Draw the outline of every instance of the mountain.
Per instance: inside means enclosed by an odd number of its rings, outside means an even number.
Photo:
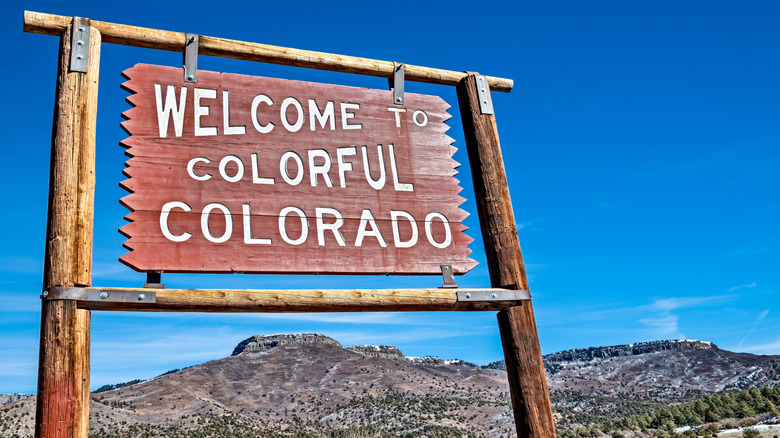
[[[317,334],[253,336],[237,345],[231,356],[160,375],[153,379],[92,394],[90,427],[95,436],[163,436],[224,436],[229,432],[241,437],[320,436],[326,432],[341,431],[336,436],[458,436],[491,437],[512,436],[514,429],[505,374],[499,362],[481,368],[463,361],[407,357],[394,346],[357,346],[344,348],[336,340]],[[544,356],[558,426],[568,427],[594,420],[593,416],[611,418],[644,412],[698,395],[729,389],[777,385],[780,372],[780,356],[760,356],[728,352],[703,341],[664,341],[657,342],[566,351]],[[0,412],[0,436],[32,434],[34,396],[7,403]]]

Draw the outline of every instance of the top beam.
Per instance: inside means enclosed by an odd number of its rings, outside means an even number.
[[[394,76],[394,62],[304,50],[204,36],[199,36],[199,53],[204,55],[292,66],[389,78]],[[179,52],[185,51],[186,33],[153,29],[91,20],[91,26],[100,32],[103,42],[138,47]],[[24,31],[34,33],[58,36],[71,24],[72,17],[25,11],[24,20]],[[404,64],[404,79],[410,81],[455,86],[467,73]],[[510,92],[513,86],[513,80],[487,76],[490,89],[494,91]]]

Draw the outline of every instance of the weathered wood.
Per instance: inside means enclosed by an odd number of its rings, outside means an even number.
[[[464,274],[477,264],[469,258],[471,240],[464,232],[461,189],[455,175],[460,164],[453,159],[453,139],[446,135],[449,105],[437,96],[406,93],[406,108],[393,106],[391,91],[205,71],[199,71],[197,88],[184,82],[181,68],[140,64],[124,71],[131,109],[122,114],[127,120],[121,125],[132,135],[122,142],[129,157],[122,186],[131,193],[121,201],[131,211],[121,232],[129,237],[125,245],[130,251],[119,260],[139,271],[196,272],[384,274],[441,274],[440,265],[451,265],[455,273]],[[160,122],[158,105],[176,98],[178,110],[163,114],[167,124]],[[337,232],[321,230],[318,222],[330,224],[337,222],[341,223]],[[211,90],[211,98],[196,98],[194,90]],[[195,116],[196,105],[208,108],[208,114]],[[202,213],[208,207],[210,212],[204,230]],[[329,212],[316,220],[317,207]],[[177,205],[163,216],[166,205]],[[207,136],[198,127],[210,127]],[[299,214],[307,217],[304,228]]]
[[[484,244],[492,286],[527,290],[528,286],[500,146],[494,115],[481,114],[477,92],[476,76],[469,75],[458,84],[457,91]],[[500,311],[498,315],[499,328],[503,345],[518,437],[529,438],[548,438],[556,435],[540,347],[532,307],[530,301]]]
[[[91,282],[92,256],[92,230],[95,177],[95,142],[100,35],[94,28],[90,33],[88,73],[69,72],[71,28],[67,28],[61,37],[52,139],[48,217],[43,289],[58,286],[89,286]],[[86,437],[88,433],[89,395],[89,346],[90,314],[88,310],[78,309],[74,301],[45,301],[42,306],[42,317],[36,419],[36,437]]]
[[[156,294],[156,302],[113,302],[106,300],[79,301],[79,308],[93,310],[179,311],[212,312],[284,312],[288,313],[303,312],[434,311],[474,311],[497,310],[516,305],[521,301],[458,301],[458,293],[463,294],[471,293],[475,295],[480,292],[496,293],[507,292],[502,289],[458,289],[434,288],[412,289],[380,289],[374,290],[360,289],[254,290],[213,289],[115,288],[101,288],[52,290],[51,297],[84,295],[88,292],[98,295],[105,292],[109,298],[119,293],[146,294]]]
[[[276,64],[391,78],[394,71],[394,62],[304,50],[204,36],[199,36],[199,53],[205,55]],[[108,43],[170,51],[183,51],[187,33],[159,30],[92,20],[93,27],[101,32],[104,42]],[[466,73],[411,65],[405,65],[404,80],[454,86],[464,77]],[[71,17],[25,11],[24,24],[24,31],[28,32],[52,35],[58,35],[71,23]],[[489,86],[495,91],[508,92],[512,90],[513,80],[488,76]]]
[[[77,302],[72,300],[43,301],[42,310],[41,331],[35,436],[39,438],[84,438],[88,437],[89,395],[90,311],[77,308]]]

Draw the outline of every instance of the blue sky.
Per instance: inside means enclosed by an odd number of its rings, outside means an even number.
[[[4,85],[0,119],[4,135],[2,241],[0,263],[0,393],[35,391],[51,126],[58,38],[22,32],[23,10],[89,17],[98,20],[458,70],[471,70],[516,81],[511,94],[493,93],[499,131],[544,354],[572,348],[674,338],[708,339],[726,349],[763,354],[780,354],[779,213],[780,167],[780,30],[780,2],[646,1],[401,2],[371,6],[367,3],[267,2],[195,2],[80,2],[27,1],[3,6],[0,20],[6,30],[6,56],[0,76]],[[435,355],[483,364],[503,358],[494,313],[373,313],[300,315],[131,313],[92,312],[92,387],[138,378],[150,378],[165,371],[229,355],[236,343],[254,334],[321,332],[347,345],[394,344],[409,356]],[[123,239],[117,232],[127,211],[118,204],[124,162],[120,113],[128,108],[119,72],[137,63],[180,66],[181,54],[103,44],[102,48],[98,124],[98,155],[93,284],[101,286],[140,286],[146,278],[119,263]],[[351,287],[438,287],[439,278],[164,275],[168,287],[238,288]],[[200,69],[380,88],[387,87],[384,79],[200,57]],[[466,164],[460,168],[478,268],[458,280],[463,287],[489,286]],[[467,163],[454,88],[407,82],[406,91],[438,95],[453,105],[450,135],[456,139],[456,160]]]

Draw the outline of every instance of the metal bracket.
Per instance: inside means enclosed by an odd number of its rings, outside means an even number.
[[[530,300],[531,298],[529,290],[494,290],[490,291],[457,291],[457,300],[460,302],[483,302],[506,301],[517,301]]]
[[[58,287],[54,287],[49,290],[43,292],[41,298],[45,300],[69,300],[99,302],[130,303],[156,303],[156,292],[140,291],[122,291],[106,290],[98,288]]]
[[[481,114],[494,114],[494,111],[488,82],[486,77],[481,75],[476,75],[477,86],[477,90],[479,101]]]
[[[69,70],[71,72],[77,72],[86,73],[88,68],[89,47],[90,35],[90,20],[87,18],[73,17],[71,35],[71,48]]]
[[[404,64],[400,63],[394,62],[394,70],[393,77],[388,79],[390,89],[393,91],[393,103],[397,105],[404,105]]]
[[[187,33],[186,37],[184,55],[184,81],[190,83],[197,83],[197,63],[199,40],[199,36],[196,34]]]
[[[145,288],[153,288],[162,289],[166,287],[161,281],[161,275],[163,271],[156,271],[147,273],[147,278],[146,283],[142,286]]]
[[[443,285],[439,288],[458,288],[453,275],[453,271],[451,265],[442,265],[440,266],[443,278]]]

